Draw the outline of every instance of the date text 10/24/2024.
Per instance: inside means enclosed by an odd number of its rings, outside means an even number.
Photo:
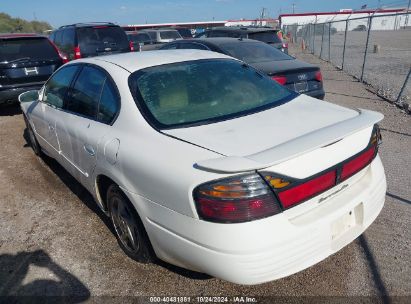
[[[224,296],[198,296],[194,297],[182,296],[160,296],[158,297],[150,297],[149,300],[150,303],[256,303],[258,302],[255,297],[239,296],[228,297]]]

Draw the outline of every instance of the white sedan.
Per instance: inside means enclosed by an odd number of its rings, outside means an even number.
[[[59,68],[39,92],[22,93],[20,100],[34,152],[39,155],[43,153],[55,159],[91,192],[100,208],[111,218],[120,245],[127,255],[140,262],[148,262],[157,257],[172,264],[241,284],[256,284],[281,278],[302,270],[326,258],[354,240],[376,219],[385,202],[386,179],[378,151],[380,133],[377,123],[383,118],[382,114],[366,110],[353,110],[292,92],[239,60],[217,53],[194,50],[169,50],[112,55],[73,61]]]

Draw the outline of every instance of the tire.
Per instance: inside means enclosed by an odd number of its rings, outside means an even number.
[[[25,116],[24,117],[24,118],[29,137],[30,145],[34,152],[37,156],[42,156],[42,151],[40,146],[37,140],[34,132],[30,124]]]
[[[113,184],[109,186],[107,193],[107,200],[110,216],[119,245],[126,254],[131,258],[141,263],[149,263],[155,260],[155,254],[148,237],[142,222],[136,211],[131,203],[117,185]]]

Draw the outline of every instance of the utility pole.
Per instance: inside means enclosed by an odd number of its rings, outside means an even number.
[[[295,10],[296,6],[294,2],[292,5],[292,10],[293,14],[295,14]]]
[[[407,9],[407,13],[405,22],[405,26],[408,26],[409,16],[409,12],[410,8],[411,0],[409,0],[408,3]]]

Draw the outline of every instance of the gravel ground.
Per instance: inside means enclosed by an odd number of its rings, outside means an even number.
[[[124,255],[117,244],[110,224],[97,208],[90,195],[63,169],[54,161],[46,158],[38,159],[27,145],[24,123],[20,112],[16,109],[0,109],[0,181],[0,296],[12,295],[65,295],[70,303],[80,302],[84,300],[118,302],[149,301],[149,298],[134,298],[138,296],[189,296],[191,301],[197,302],[197,296],[227,296],[229,301],[234,296],[256,297],[259,302],[295,302],[305,299],[313,302],[348,301],[337,297],[357,296],[349,299],[372,303],[378,296],[381,302],[387,302],[391,299],[405,303],[411,300],[411,181],[411,117],[368,91],[364,85],[311,55],[297,53],[292,47],[291,53],[304,60],[321,65],[325,80],[326,100],[349,107],[361,107],[384,112],[385,118],[381,125],[384,143],[381,148],[381,155],[386,169],[388,188],[385,208],[372,226],[358,239],[334,255],[306,270],[281,280],[254,286],[236,285],[201,274],[188,271],[163,263],[144,265],[135,262]],[[11,299],[0,298],[0,302]]]
[[[372,30],[370,35],[365,68],[363,77],[364,81],[371,85],[383,96],[393,101],[396,100],[411,67],[411,29],[392,31]],[[344,69],[347,73],[360,79],[362,68],[367,38],[367,31],[358,32],[356,31],[347,31],[347,38],[344,65]],[[321,33],[315,36],[314,54],[323,59],[331,61],[336,66],[341,67],[342,63],[344,42],[344,32],[341,31],[331,35],[329,44],[328,37],[328,30],[327,28],[323,39]],[[403,100],[410,103],[411,97],[411,78],[405,88],[403,95]],[[374,54],[374,45],[379,45],[379,51]],[[341,22],[337,22],[334,27],[342,28]],[[359,20],[350,22],[357,22],[360,24]],[[309,40],[308,44],[313,43]]]

